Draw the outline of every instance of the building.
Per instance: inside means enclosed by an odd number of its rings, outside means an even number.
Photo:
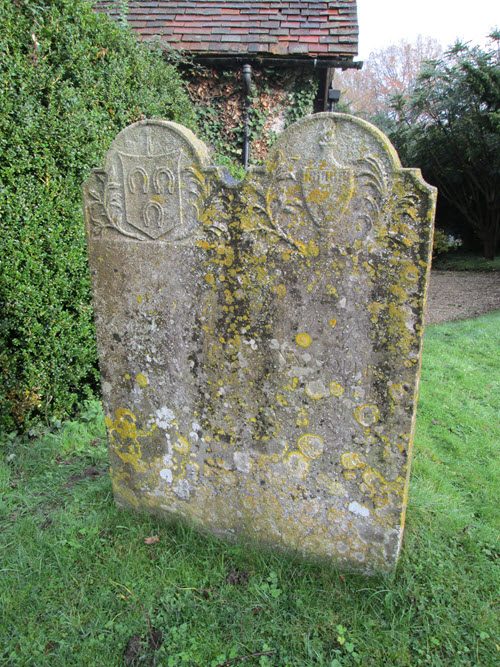
[[[331,86],[334,69],[360,68],[362,63],[353,61],[359,44],[356,0],[307,1],[223,0],[100,0],[95,3],[97,10],[106,12],[114,19],[125,19],[140,40],[153,40],[165,46],[166,52],[186,57],[183,62],[191,95],[202,121],[204,138],[221,156],[228,153],[231,159],[248,143],[252,143],[252,157],[257,160],[263,157],[274,136],[289,123],[307,112],[328,110],[331,105]]]

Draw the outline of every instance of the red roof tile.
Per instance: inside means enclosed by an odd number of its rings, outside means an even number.
[[[159,38],[171,44],[174,48],[187,50],[194,54],[226,55],[248,53],[310,56],[316,58],[344,58],[351,59],[357,54],[358,30],[356,0],[307,1],[221,0],[162,0],[152,1],[130,0],[127,20],[132,29],[142,39]],[[98,10],[107,12],[114,19],[120,16],[115,0],[97,0],[95,5]]]

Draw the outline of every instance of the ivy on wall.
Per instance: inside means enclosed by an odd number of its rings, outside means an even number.
[[[229,167],[235,178],[242,178],[244,172],[241,163],[241,158],[244,136],[244,113],[245,95],[241,69],[229,70],[215,68],[193,67],[185,77],[197,119],[200,137],[211,149],[214,162]],[[249,123],[250,133],[250,165],[257,165],[262,163],[278,134],[290,124],[312,112],[318,86],[317,73],[308,69],[280,70],[272,66],[260,69],[254,68],[252,75],[252,92]]]

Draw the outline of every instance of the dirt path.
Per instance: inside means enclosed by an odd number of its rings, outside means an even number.
[[[469,318],[494,310],[500,309],[500,274],[495,272],[489,273],[478,273],[454,271],[431,271],[430,288],[428,299],[426,322],[430,324]]]

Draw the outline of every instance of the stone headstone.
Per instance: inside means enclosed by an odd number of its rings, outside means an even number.
[[[342,566],[371,572],[387,570],[395,563],[401,543],[406,503],[421,356],[424,304],[429,273],[435,190],[423,182],[418,170],[403,169],[389,141],[370,124],[343,114],[317,114],[296,123],[279,137],[263,168],[255,168],[238,184],[209,163],[206,149],[189,130],[167,121],[140,121],[123,130],[109,148],[104,169],[95,170],[84,187],[84,202],[112,480],[117,504],[138,510],[183,517],[222,536],[245,535],[260,542],[332,558]]]

